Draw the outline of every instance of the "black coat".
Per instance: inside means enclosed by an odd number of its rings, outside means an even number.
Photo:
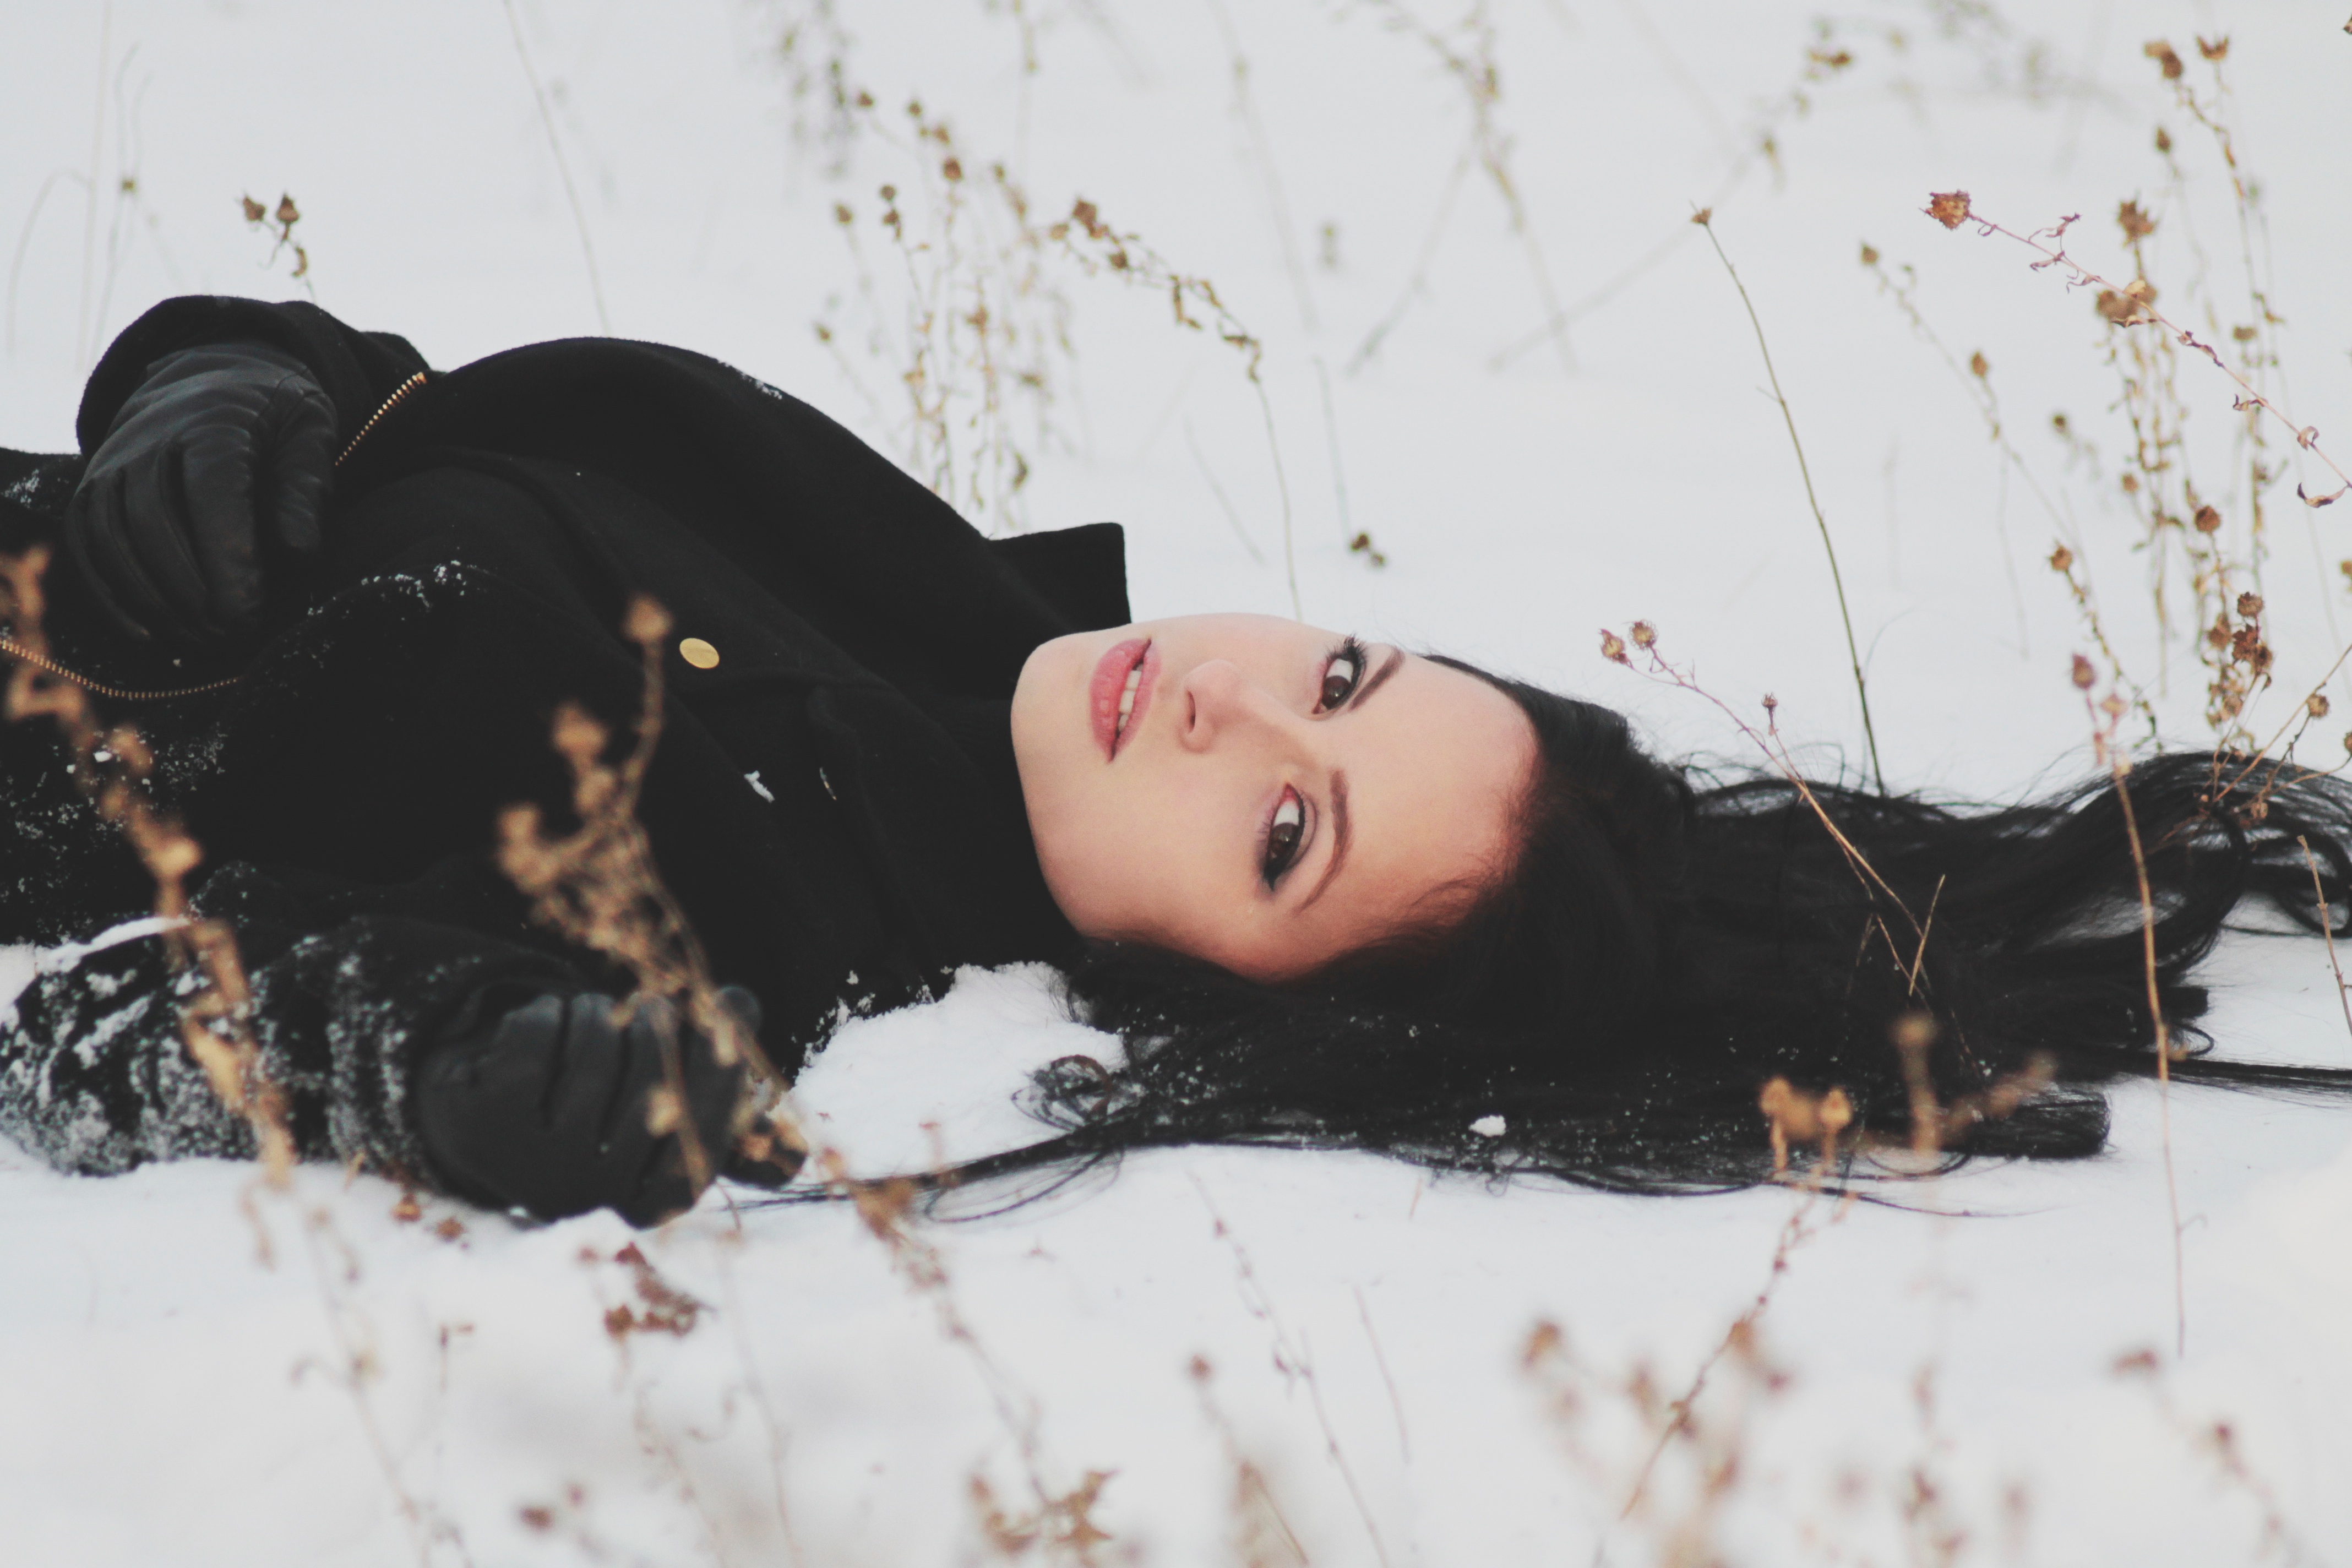
[[[637,650],[619,629],[631,597],[649,594],[672,615],[663,733],[640,807],[664,879],[698,931],[719,981],[749,986],[764,1005],[763,1044],[789,1072],[841,1014],[909,1001],[961,964],[1065,957],[1076,943],[1039,877],[1011,755],[1007,706],[1022,661],[1045,638],[1128,620],[1119,529],[1108,524],[991,541],[887,460],[810,406],[705,356],[652,344],[585,339],[520,348],[425,380],[381,410],[424,363],[403,339],[355,331],[311,307],[192,297],[157,306],[119,338],[91,376],[77,428],[86,456],[156,357],[197,343],[257,340],[299,356],[334,402],[345,443],[325,558],[303,570],[281,563],[260,641],[209,662],[125,646],[63,563],[52,568],[50,634],[58,660],[97,684],[132,691],[236,682],[194,698],[106,703],[157,741],[159,794],[185,818],[215,868],[198,904],[240,926],[266,1053],[293,1093],[305,1152],[421,1165],[404,1092],[419,1040],[483,977],[514,972],[617,984],[598,961],[535,931],[488,857],[498,811],[530,800],[565,826],[569,777],[548,744],[554,708],[579,700],[625,738],[643,691]],[[70,1169],[113,1170],[161,1154],[246,1152],[244,1129],[209,1104],[171,1028],[170,981],[152,942],[133,942],[42,978],[0,1036],[0,1127]],[[0,738],[0,940],[60,942],[140,911],[150,891],[135,863],[81,803],[47,731],[19,724]],[[0,548],[54,539],[82,459],[0,452]],[[679,657],[688,637],[718,650],[708,669]]]

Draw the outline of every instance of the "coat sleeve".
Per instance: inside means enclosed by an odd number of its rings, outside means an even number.
[[[237,934],[252,988],[249,1020],[268,1074],[288,1097],[290,1128],[301,1155],[402,1173],[446,1191],[421,1145],[409,1100],[413,1068],[437,1026],[483,986],[580,991],[583,978],[553,955],[454,924],[391,911],[340,916],[333,900],[306,898],[247,864],[216,872],[198,900],[199,911],[227,921]],[[252,1129],[215,1095],[181,1037],[180,1016],[198,983],[173,964],[164,939],[145,922],[115,940],[56,952],[0,1021],[0,1131],[63,1171],[113,1175],[151,1161],[199,1156],[247,1159],[257,1152]]]
[[[153,361],[182,348],[236,342],[257,342],[290,353],[304,364],[335,406],[341,451],[400,385],[428,367],[407,340],[391,333],[359,331],[308,302],[267,303],[231,297],[189,296],[164,300],[148,310],[116,338],[89,379],[77,418],[77,435],[85,456],[95,451],[122,404],[144,380]]]

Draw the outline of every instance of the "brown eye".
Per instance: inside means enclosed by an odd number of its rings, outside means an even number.
[[[1363,658],[1359,648],[1350,643],[1333,657],[1327,665],[1319,693],[1318,708],[1324,711],[1335,709],[1347,701],[1361,677]]]
[[[1298,850],[1305,826],[1303,805],[1295,791],[1286,789],[1275,812],[1266,835],[1262,863],[1262,875],[1271,888],[1288,868]]]

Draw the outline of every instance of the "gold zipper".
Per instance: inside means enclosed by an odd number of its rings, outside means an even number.
[[[426,373],[419,371],[400,384],[369,418],[334,461],[337,468],[349,459],[382,420],[413,392],[425,384],[427,377]]]
[[[191,687],[146,690],[117,688],[92,679],[16,644],[13,639],[0,635],[0,653],[71,682],[105,699],[125,701],[148,701],[186,698],[217,691],[242,682],[242,675]],[[402,383],[373,414],[334,461],[339,468],[394,407],[428,381],[426,373],[419,371]]]

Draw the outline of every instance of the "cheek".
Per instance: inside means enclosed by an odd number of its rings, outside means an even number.
[[[1033,795],[1031,826],[1041,869],[1056,905],[1082,936],[1104,939],[1139,934],[1132,929],[1138,906],[1148,901],[1151,846],[1141,841],[1126,805],[1096,778],[1084,781],[1091,789],[1066,777],[1063,788]]]
[[[1117,790],[1088,791],[1033,823],[1040,864],[1057,906],[1081,934],[1091,938],[1133,940],[1192,950],[1198,944],[1194,916],[1202,903],[1205,865],[1200,835],[1181,793],[1170,791],[1167,779],[1120,779]]]

